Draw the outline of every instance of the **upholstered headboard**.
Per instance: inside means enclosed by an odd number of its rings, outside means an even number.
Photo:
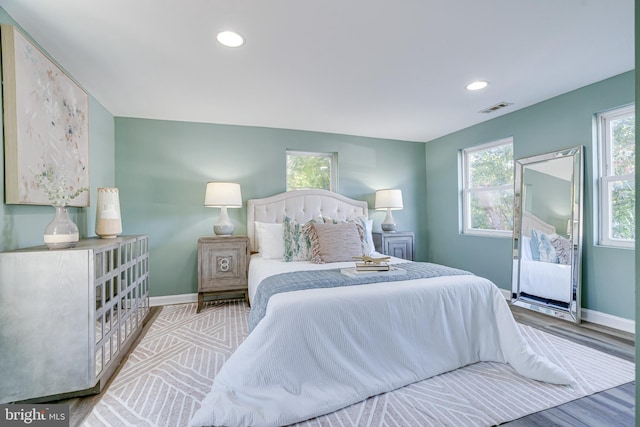
[[[260,199],[250,199],[247,203],[247,230],[252,251],[257,250],[257,243],[255,237],[255,222],[282,223],[284,214],[298,222],[305,222],[320,215],[334,219],[343,220],[355,218],[359,216],[368,217],[368,205],[366,201],[359,201],[325,190],[295,190]]]
[[[528,212],[523,212],[522,219],[522,223],[521,227],[522,235],[527,237],[531,237],[531,230],[535,229],[542,232],[546,234],[552,234],[556,232],[556,230],[554,226],[545,222],[539,218],[532,214]]]

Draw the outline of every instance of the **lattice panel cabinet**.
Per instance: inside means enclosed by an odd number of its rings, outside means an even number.
[[[139,335],[149,310],[149,241],[147,236],[125,236],[112,239],[82,239],[74,249],[52,250],[42,246],[0,254],[0,370],[3,377],[0,383],[0,403],[28,400],[37,401],[99,392],[117,367],[121,359]]]

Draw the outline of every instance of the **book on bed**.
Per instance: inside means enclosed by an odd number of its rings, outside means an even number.
[[[358,271],[389,271],[391,266],[387,263],[368,263],[362,262],[364,263],[356,263],[354,268]]]
[[[351,277],[361,277],[369,275],[375,275],[379,276],[386,275],[393,275],[406,274],[405,270],[399,268],[391,267],[386,270],[359,270],[354,267],[352,268],[344,268],[340,270],[342,274]]]

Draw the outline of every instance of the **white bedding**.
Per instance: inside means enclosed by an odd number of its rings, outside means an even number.
[[[529,237],[523,236],[522,243],[521,259],[513,262],[513,284],[519,283],[519,291],[538,297],[566,303],[573,301],[572,288],[567,286],[571,281],[572,265],[552,263],[534,260],[532,255]],[[520,262],[520,271],[518,272],[518,262]],[[518,282],[518,273],[520,274]]]
[[[496,286],[485,278],[471,276],[455,276],[299,291],[277,294],[270,299],[265,316],[215,376],[212,389],[191,421],[192,426],[214,425],[237,426],[282,426],[331,412],[381,393],[480,361],[507,362],[520,374],[533,379],[559,384],[572,383],[570,375],[547,360],[533,353],[520,333],[503,296]],[[253,258],[254,267],[260,266],[260,277],[277,264]],[[291,269],[302,268],[304,263],[281,263]],[[341,264],[322,264],[313,268],[339,268]],[[254,270],[253,281],[259,278]]]
[[[571,293],[573,289],[567,285],[571,282],[571,265],[559,264],[522,259],[520,262],[520,273],[519,290],[530,295],[561,302],[568,303],[573,299]],[[517,259],[514,263],[514,274],[518,272]]]

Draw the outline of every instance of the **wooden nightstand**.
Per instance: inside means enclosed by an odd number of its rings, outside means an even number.
[[[198,302],[197,313],[202,309],[205,294],[214,295],[237,293],[244,293],[246,302],[248,303],[248,287],[247,272],[249,257],[249,240],[247,236],[212,236],[198,238]]]
[[[373,232],[372,235],[376,251],[386,255],[413,261],[415,257],[414,250],[414,233],[406,231],[400,231],[396,232]]]

